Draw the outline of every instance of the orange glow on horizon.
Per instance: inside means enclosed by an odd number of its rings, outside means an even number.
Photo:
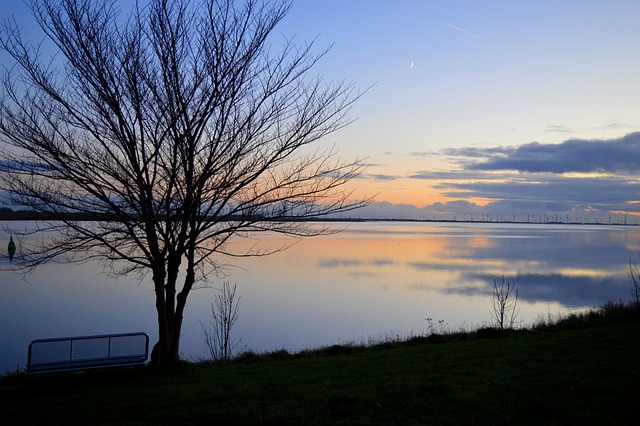
[[[611,213],[611,214],[618,215],[625,215],[637,217],[640,217],[640,212],[636,212],[612,210]]]
[[[419,208],[430,206],[437,203],[444,203],[463,200],[480,206],[484,206],[494,200],[477,198],[447,197],[434,188],[423,184],[417,184],[413,182],[407,181],[400,184],[395,180],[393,184],[377,181],[358,181],[354,194],[364,194],[371,196],[375,195],[375,202],[387,202],[393,204],[398,204],[413,205]]]

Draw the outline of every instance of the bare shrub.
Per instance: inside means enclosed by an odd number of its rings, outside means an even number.
[[[631,290],[632,301],[636,306],[640,306],[640,268],[637,263],[634,262],[633,263],[630,256],[629,265],[629,276],[631,280],[631,287],[630,292]],[[638,255],[640,258],[640,253]]]
[[[213,360],[227,360],[232,358],[234,352],[240,344],[241,339],[234,342],[231,337],[231,331],[238,318],[239,307],[238,304],[240,297],[236,298],[236,293],[237,285],[230,286],[230,282],[224,282],[219,294],[215,296],[214,301],[211,305],[211,319],[208,324],[200,322],[204,335],[204,341]]]
[[[519,309],[517,305],[518,301],[518,292],[515,283],[505,283],[504,277],[503,275],[500,284],[494,279],[491,298],[492,310],[491,312],[493,320],[496,322],[500,329],[509,328],[513,328],[516,320],[519,313]]]

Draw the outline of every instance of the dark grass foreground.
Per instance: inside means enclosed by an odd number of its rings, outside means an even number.
[[[9,375],[0,380],[0,421],[7,425],[39,424],[216,425],[253,424],[381,424],[385,425],[496,424],[564,425],[587,424],[602,425],[637,424],[640,413],[640,313],[634,306],[610,303],[601,309],[528,330],[503,332],[493,329],[482,329],[472,333],[454,333],[368,347],[337,346],[291,355],[283,351],[264,355],[246,354],[232,363],[186,364],[167,375],[157,376],[145,368],[128,368],[37,376]]]

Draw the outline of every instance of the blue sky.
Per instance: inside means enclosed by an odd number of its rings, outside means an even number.
[[[271,39],[276,47],[285,35],[301,43],[316,38],[318,50],[333,43],[332,49],[315,70],[328,80],[354,79],[362,90],[370,87],[350,113],[357,121],[347,128],[328,137],[324,143],[335,145],[343,158],[366,157],[369,168],[356,184],[362,192],[378,193],[377,202],[359,214],[363,216],[401,217],[504,216],[567,216],[580,220],[605,220],[611,213],[616,217],[640,212],[640,188],[634,156],[640,145],[640,103],[640,2],[636,0],[539,0],[523,1],[435,0],[378,1],[364,0],[298,0]],[[13,13],[24,26],[33,25],[20,2],[12,2],[0,12],[5,18]]]

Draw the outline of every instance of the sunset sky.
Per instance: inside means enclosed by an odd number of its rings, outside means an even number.
[[[327,79],[354,78],[363,89],[373,85],[352,111],[358,121],[331,138],[344,156],[360,155],[368,157],[369,168],[358,185],[380,195],[368,213],[392,217],[423,217],[465,215],[543,216],[606,221],[610,212],[639,212],[639,179],[640,125],[640,25],[640,2],[632,0],[594,1],[583,0],[489,1],[298,1],[279,30],[307,41],[318,35],[318,45],[335,44],[319,70]]]
[[[350,113],[356,122],[324,141],[335,145],[342,158],[365,157],[369,167],[356,183],[359,191],[378,194],[375,204],[355,214],[364,217],[432,218],[543,217],[606,222],[610,214],[619,220],[640,211],[640,132],[640,105],[640,0],[540,0],[530,1],[430,0],[392,1],[378,0],[298,0],[271,39],[276,47],[286,35],[299,43],[315,39],[319,50],[333,43],[332,49],[315,70],[327,80],[355,80],[362,90],[369,88]],[[31,34],[28,9],[18,1],[3,5],[2,18],[13,15]]]

